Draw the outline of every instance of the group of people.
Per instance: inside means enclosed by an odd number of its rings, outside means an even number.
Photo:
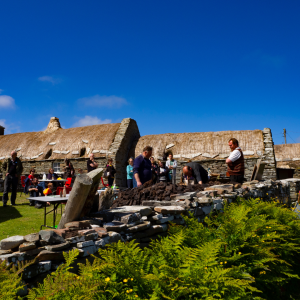
[[[153,148],[147,145],[143,150],[142,154],[138,156],[134,159],[130,158],[126,169],[127,175],[127,188],[139,187],[151,179],[155,182],[169,182],[176,183],[176,171],[179,165],[170,152],[168,162],[159,161],[157,165],[152,154]],[[2,170],[4,182],[3,203],[3,207],[7,206],[8,196],[8,192],[11,186],[12,191],[11,196],[11,205],[15,205],[16,195],[18,182],[23,170],[22,162],[17,156],[17,151],[11,151],[11,157],[5,160],[2,165]],[[226,160],[227,168],[227,172],[232,182],[237,182],[242,183],[244,180],[244,156],[237,140],[233,138],[227,142],[232,152]],[[189,162],[183,167],[182,172],[184,179],[192,180],[196,183],[201,184],[208,182],[208,172],[199,163],[193,162]],[[47,188],[44,184],[39,184],[38,179],[34,177],[35,170],[31,169],[28,178],[28,191],[31,197],[35,197],[38,195],[48,195],[53,193],[53,183],[48,183]],[[108,185],[112,186],[115,178],[116,170],[113,164],[113,159],[109,158],[105,169],[104,176],[108,181]],[[75,178],[75,170],[70,160],[66,158],[64,169],[64,178]],[[95,160],[94,154],[90,154],[87,163],[87,172],[90,172],[98,168],[98,164]],[[57,180],[58,176],[51,167],[47,175],[47,179],[52,180]],[[83,174],[82,170],[78,168],[78,174]],[[41,207],[40,204],[35,207]]]
[[[127,167],[127,180],[128,188],[132,187],[138,187],[142,185],[146,182],[152,179],[155,182],[168,181],[174,184],[176,183],[176,177],[177,161],[173,159],[173,155],[169,153],[169,158],[165,164],[160,160],[158,166],[152,156],[153,148],[147,145],[143,150],[142,154],[137,157],[133,160],[131,157],[129,160],[129,164]],[[232,152],[226,160],[227,168],[227,173],[230,177],[230,181],[233,182],[243,183],[244,179],[244,156],[236,138],[232,138],[227,142]],[[194,183],[203,184],[208,182],[209,178],[207,170],[200,164],[196,162],[189,162],[182,168],[182,174],[185,179],[194,181]]]

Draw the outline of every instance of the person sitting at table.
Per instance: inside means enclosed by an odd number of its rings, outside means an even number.
[[[38,180],[39,179],[35,178],[32,181],[32,185],[30,185],[28,189],[31,198],[38,197],[43,194],[43,192],[42,187],[38,185]],[[33,206],[34,204],[36,208],[42,208],[43,206],[43,205],[40,201],[36,201],[30,200],[30,204],[28,205]],[[50,203],[48,202],[45,204],[50,205]]]
[[[64,169],[64,179],[71,178],[73,178],[75,174],[75,172],[74,168],[72,164],[69,160],[70,159],[65,158],[65,166],[63,167]]]
[[[54,174],[54,170],[51,168],[50,167],[49,172],[47,175],[47,179],[50,180],[57,180],[58,176],[55,172]]]
[[[53,184],[52,183],[48,183],[48,187],[43,191],[43,193],[45,196],[50,195],[52,195],[53,191]]]
[[[32,184],[34,178],[35,170],[34,169],[30,169],[30,174],[28,176],[29,181],[29,185],[33,185]]]

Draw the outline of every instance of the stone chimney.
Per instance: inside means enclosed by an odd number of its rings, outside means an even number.
[[[0,125],[0,135],[4,135],[4,130],[6,129],[4,127]]]
[[[54,117],[51,117],[51,118],[46,130],[45,129],[44,133],[51,133],[57,130],[62,129],[58,118]]]

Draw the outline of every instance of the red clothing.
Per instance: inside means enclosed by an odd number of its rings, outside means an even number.
[[[48,188],[44,190],[43,193],[45,195],[51,195],[52,194],[52,190],[49,188]]]
[[[28,174],[28,176],[30,183],[29,185],[32,185],[32,181],[34,178],[34,176],[30,174],[29,176]]]

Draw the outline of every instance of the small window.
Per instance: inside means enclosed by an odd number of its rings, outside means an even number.
[[[60,163],[55,162],[54,161],[53,166],[54,173],[59,173],[60,171]]]
[[[80,153],[80,157],[83,157],[84,156],[86,152],[86,148],[81,148]]]
[[[52,153],[52,149],[50,149],[45,156],[45,159],[49,159],[51,157]]]

